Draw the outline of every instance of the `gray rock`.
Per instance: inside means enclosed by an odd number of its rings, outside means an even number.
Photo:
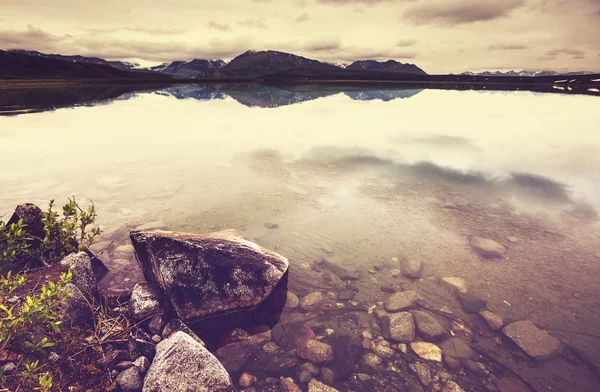
[[[183,322],[180,319],[174,318],[167,323],[164,327],[162,333],[162,338],[165,339],[169,337],[176,332],[180,331],[185,333],[190,336],[196,341],[205,347],[205,343]]]
[[[117,384],[122,392],[138,392],[142,390],[143,385],[143,381],[138,368],[133,366],[119,373],[115,380]]]
[[[338,390],[332,387],[326,385],[320,382],[315,379],[311,379],[308,385],[308,392],[339,392]]]
[[[447,333],[442,325],[438,321],[435,317],[428,313],[423,311],[413,311],[412,313],[414,317],[415,322],[417,331],[421,336],[427,340],[431,341],[435,341],[440,340],[447,336]]]
[[[162,331],[163,325],[163,315],[161,314],[154,314],[150,320],[149,324],[148,322],[148,327],[149,331],[153,333],[153,334],[160,335]]]
[[[312,311],[316,310],[320,306],[323,301],[323,294],[317,291],[309,294],[303,297],[300,301],[300,309],[307,311]]]
[[[477,314],[486,309],[486,303],[479,298],[473,295],[466,293],[459,293],[459,297],[463,305],[464,310],[468,313],[473,313]]]
[[[290,290],[288,290],[286,296],[287,294],[287,300],[285,305],[285,309],[292,310],[296,309],[299,305],[300,302],[298,297]]]
[[[298,368],[297,374],[297,378],[300,383],[306,383],[312,379],[313,375],[309,372],[307,370],[299,369]]]
[[[432,383],[432,380],[430,368],[425,364],[419,363],[411,363],[409,366],[413,372],[417,375],[420,381],[423,385],[427,386]]]
[[[506,250],[504,246],[493,240],[479,237],[472,237],[470,241],[471,246],[478,255],[485,258],[501,258],[505,256]]]
[[[385,301],[384,306],[387,311],[393,312],[397,312],[405,310],[411,308],[415,305],[418,295],[415,291],[405,291],[396,293],[391,296]]]
[[[140,372],[140,374],[145,375],[149,369],[150,365],[150,363],[148,359],[144,356],[140,356],[140,357],[136,359],[133,363],[133,365],[137,366]]]
[[[382,319],[382,324],[383,336],[387,339],[392,339],[398,342],[409,343],[415,340],[415,327],[414,318],[412,314],[408,312],[402,312],[398,313],[386,314]]]
[[[281,392],[302,392],[300,388],[296,385],[292,379],[293,378],[284,378],[282,375],[279,380],[279,387]]]
[[[5,364],[0,368],[1,369],[3,374],[8,375],[13,373],[16,368],[16,366],[14,363],[10,362],[9,362]]]
[[[403,259],[401,263],[401,270],[402,274],[408,277],[413,278],[420,278],[422,274],[423,264],[420,260],[413,258],[408,259]]]
[[[510,324],[503,329],[503,332],[530,356],[538,360],[546,360],[554,357],[561,352],[561,345],[560,341],[547,333],[541,330],[530,321],[525,320]]]
[[[206,235],[160,231],[151,232],[139,231],[131,231],[131,239],[142,268],[147,279],[158,283],[180,319],[184,321],[193,321],[208,318],[216,314],[229,314],[254,308],[264,301],[289,268],[287,259],[256,244],[246,240],[233,231],[229,230]]]
[[[499,330],[503,325],[503,321],[501,317],[497,315],[490,311],[484,310],[480,312],[480,314],[486,321],[489,327],[493,330]]]
[[[309,373],[313,376],[316,376],[320,374],[320,370],[319,367],[314,364],[310,362],[307,362],[305,363],[299,367],[299,370],[303,370],[308,372]]]
[[[462,340],[456,337],[452,337],[441,343],[439,346],[442,350],[443,353],[446,358],[448,357],[461,359],[466,360],[470,359],[475,353],[469,345]]]
[[[463,388],[462,388],[456,383],[452,381],[448,381],[444,387],[442,391],[443,392],[465,392]]]
[[[152,284],[143,282],[144,283],[137,283],[132,291],[129,307],[131,315],[138,321],[145,319],[155,314],[163,313],[160,302],[161,298],[160,292],[156,286]]]
[[[302,358],[307,360],[313,363],[320,363],[330,361],[333,359],[333,350],[331,346],[325,343],[320,342],[316,340],[309,340],[301,344],[297,349],[297,355]]]
[[[215,353],[218,358],[228,372],[235,373],[241,370],[251,357],[259,353],[260,353],[262,346],[271,340],[271,331],[267,329],[267,331],[253,335],[241,340],[227,344],[219,348]]]
[[[384,358],[388,359],[394,356],[395,354],[395,350],[391,348],[391,347],[388,341],[383,340],[381,341],[373,342],[371,346],[371,350],[377,355],[382,358]]]
[[[78,287],[81,291],[88,299],[92,299],[98,295],[98,290],[96,277],[93,271],[90,258],[86,252],[79,252],[77,253],[72,253],[63,258],[61,262],[61,267],[65,269],[71,269],[73,276],[71,283]]]
[[[354,296],[356,292],[354,290],[348,289],[344,289],[337,293],[337,300],[340,301],[344,301],[351,300]]]
[[[334,371],[331,369],[327,367],[323,367],[322,369],[321,367],[321,373],[320,378],[322,383],[326,385],[332,385],[334,381],[335,377]]]
[[[370,352],[366,352],[361,355],[360,360],[360,368],[366,373],[374,373],[377,367],[381,365],[383,361],[383,359],[375,354]]]
[[[69,282],[64,288],[72,294],[61,301],[59,307],[62,320],[65,325],[83,327],[92,325],[94,316],[90,304],[79,288]]]
[[[195,392],[223,392],[231,390],[233,385],[229,375],[225,369],[213,355],[200,344],[188,335],[179,331],[157,345],[156,355],[144,380],[143,392],[189,392],[192,385]]]

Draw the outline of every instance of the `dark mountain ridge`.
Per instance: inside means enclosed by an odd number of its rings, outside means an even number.
[[[380,62],[375,60],[359,60],[349,65],[344,69],[351,70],[360,70],[384,72],[393,72],[413,74],[426,75],[427,73],[420,68],[414,64],[406,63],[401,63],[397,61],[393,60],[388,60],[384,62]]]

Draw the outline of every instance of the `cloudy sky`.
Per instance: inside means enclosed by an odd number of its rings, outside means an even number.
[[[324,61],[347,63],[359,59],[394,59],[417,64],[430,73],[441,73],[484,70],[488,69],[583,70],[600,71],[600,0],[194,0],[19,0],[0,0],[0,49],[30,49],[54,53],[92,55],[110,59],[132,60],[147,65],[180,59],[184,60],[194,58],[229,59],[248,49],[271,49],[291,52]]]

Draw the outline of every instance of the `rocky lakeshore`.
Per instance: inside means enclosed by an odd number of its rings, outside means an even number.
[[[399,255],[368,269],[350,269],[322,257],[304,265],[290,264],[287,259],[231,231],[200,234],[136,229],[130,233],[131,246],[146,278],[131,289],[98,288],[98,282],[108,271],[100,259],[89,249],[67,255],[56,265],[34,272],[40,280],[52,278],[51,270],[70,270],[73,276],[68,286],[72,294],[60,304],[63,323],[95,336],[122,327],[119,337],[100,343],[94,360],[98,389],[131,392],[188,391],[342,391],[432,391],[436,392],[481,391],[499,392],[584,390],[597,383],[598,371],[584,356],[529,320],[515,319],[488,308],[488,302],[470,291],[470,282],[455,276],[430,276],[426,260]],[[469,241],[472,252],[484,261],[502,260],[512,239],[503,245],[492,239],[472,236]],[[19,353],[2,350],[0,357],[3,375],[9,377],[19,363]],[[126,321],[108,327],[98,324],[101,310],[115,318]],[[17,296],[8,300],[17,304],[24,300]],[[95,390],[88,387],[71,390]],[[323,249],[331,256],[333,249]]]

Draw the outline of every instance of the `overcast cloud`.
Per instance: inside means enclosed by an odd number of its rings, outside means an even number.
[[[0,30],[0,49],[28,49],[54,53],[75,54],[133,61],[147,64],[195,58],[218,58],[229,59],[249,49],[272,49],[292,52],[319,60],[338,63],[370,58],[381,60],[391,59],[417,64],[430,73],[477,71],[488,69],[575,70],[600,71],[599,39],[600,35],[600,0],[278,0],[206,0],[191,2],[187,0],[107,0],[100,2],[29,0],[25,2],[3,2]]]

